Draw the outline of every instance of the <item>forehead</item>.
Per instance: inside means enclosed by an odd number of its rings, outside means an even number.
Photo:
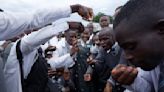
[[[109,20],[108,16],[102,16],[101,18],[100,16],[100,21],[105,20]]]
[[[67,33],[67,34],[72,35],[76,35],[77,34],[77,30],[69,30]]]
[[[99,35],[99,39],[111,37],[112,35],[110,33],[103,31],[105,32],[100,32]]]
[[[143,19],[141,20],[138,19],[138,21],[134,19],[129,20],[123,19],[125,20],[122,20],[114,30],[116,38],[116,40],[120,43],[125,42],[130,40],[134,40],[139,38],[143,39],[141,38],[145,37],[141,35],[145,35],[153,29],[153,26],[152,28],[153,24],[152,23],[144,20]]]

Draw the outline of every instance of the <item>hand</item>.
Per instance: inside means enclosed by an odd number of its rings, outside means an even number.
[[[104,92],[112,92],[112,83],[111,85],[108,81],[105,88],[104,87]]]
[[[92,55],[90,55],[87,59],[87,63],[90,65],[95,63],[97,61],[94,60]]]
[[[91,81],[91,78],[92,80],[91,74],[84,74],[84,81],[88,81],[86,82]]]
[[[72,5],[72,7],[71,5],[72,13],[77,12],[78,12],[79,15],[83,17],[83,19],[88,20],[89,20],[89,21],[93,19],[93,10],[90,8],[83,6],[79,4],[75,4],[77,5]]]
[[[51,51],[55,51],[56,49],[56,47],[54,46],[48,46],[45,50],[45,54],[47,54],[47,52]]]
[[[82,33],[84,31],[84,27],[82,23],[80,22],[74,22],[72,21],[67,23],[69,24],[69,29],[78,30],[79,33]]]
[[[48,75],[50,78],[56,75],[58,73],[56,71],[51,68],[48,68]]]
[[[127,66],[120,64],[118,65],[112,70],[111,75],[112,73],[112,78],[121,84],[126,85],[131,85],[134,81],[137,76],[138,72],[137,68],[135,68],[131,66]]]

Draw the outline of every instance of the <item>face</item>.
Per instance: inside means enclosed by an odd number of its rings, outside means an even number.
[[[88,29],[86,29],[81,35],[82,40],[85,42],[87,42],[88,41],[90,37],[90,33]]]
[[[158,30],[154,28],[152,28],[152,25],[146,24],[148,26],[145,26],[140,23],[138,24],[140,25],[134,25],[131,23],[129,23],[126,21],[122,22],[115,28],[116,41],[117,40],[119,44],[123,49],[124,55],[124,56],[126,59],[134,65],[138,67],[140,67],[144,70],[149,71],[155,68],[161,61],[163,57],[163,50],[162,52],[163,46],[163,40],[162,40],[160,35],[158,34]],[[145,22],[148,23],[150,22]],[[130,25],[125,25],[128,24]]]
[[[99,23],[102,28],[110,26],[109,25],[109,21],[110,23],[109,18],[110,17],[104,16],[102,16],[99,21]]]
[[[99,34],[100,45],[107,51],[107,50],[111,49],[114,44],[114,40],[112,36],[107,34],[106,32],[103,32]]]
[[[95,35],[93,38],[93,43],[97,45],[98,47],[100,45],[100,41],[98,35]]]
[[[65,35],[66,40],[68,43],[68,44],[72,45],[75,40],[77,40],[77,34],[78,36],[77,31],[78,30],[70,30],[66,32]]]
[[[93,27],[94,29],[93,24],[88,24],[87,27],[89,30],[91,34],[93,31]]]

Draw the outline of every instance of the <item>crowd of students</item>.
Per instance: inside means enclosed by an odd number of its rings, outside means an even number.
[[[100,17],[99,22],[101,29],[97,31],[94,26],[94,23],[88,23],[86,27],[80,22],[72,21],[68,21],[56,24],[52,23],[59,19],[67,17],[72,13],[77,13],[84,19],[89,21],[93,18],[93,13],[92,9],[78,4],[67,7],[56,9],[51,8],[49,9],[42,9],[37,11],[33,14],[22,14],[24,13],[17,14],[0,10],[0,40],[4,42],[0,47],[0,92],[164,92],[163,57],[163,45],[164,47],[163,40],[164,40],[163,33],[164,33],[163,26],[163,18],[164,0],[130,0],[123,6],[118,7],[115,11],[113,24],[113,28],[109,27],[110,20],[106,14]]]

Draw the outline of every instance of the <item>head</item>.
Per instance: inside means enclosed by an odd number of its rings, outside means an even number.
[[[65,38],[68,44],[71,45],[72,45],[75,40],[77,40],[78,32],[78,30],[74,29],[68,29],[65,33]]]
[[[100,46],[100,42],[99,37],[98,35],[94,35],[92,39],[93,43],[94,44],[98,46]]]
[[[114,18],[116,17],[121,10],[121,8],[124,6],[120,6],[115,9]]]
[[[112,48],[112,47],[115,43],[115,41],[112,30],[103,30],[105,31],[100,31],[99,36],[100,44],[104,49],[106,51]]]
[[[109,27],[110,21],[109,17],[104,15],[105,16],[100,17],[99,22],[99,23],[101,27],[101,28],[108,27]]]
[[[87,26],[87,27],[92,35],[94,28],[93,23],[89,23]]]
[[[162,61],[164,54],[164,48],[163,50],[164,44],[164,11],[163,13],[164,7],[164,1],[162,0],[131,0],[124,6],[123,6],[120,12],[116,17],[114,23],[114,27],[116,39],[121,47],[123,48],[125,58],[129,61],[134,65],[143,69],[149,71],[153,69]],[[136,13],[137,11],[137,15]]]
[[[81,35],[81,38],[85,43],[89,40],[90,36],[90,30],[87,28],[85,28],[85,29]]]

